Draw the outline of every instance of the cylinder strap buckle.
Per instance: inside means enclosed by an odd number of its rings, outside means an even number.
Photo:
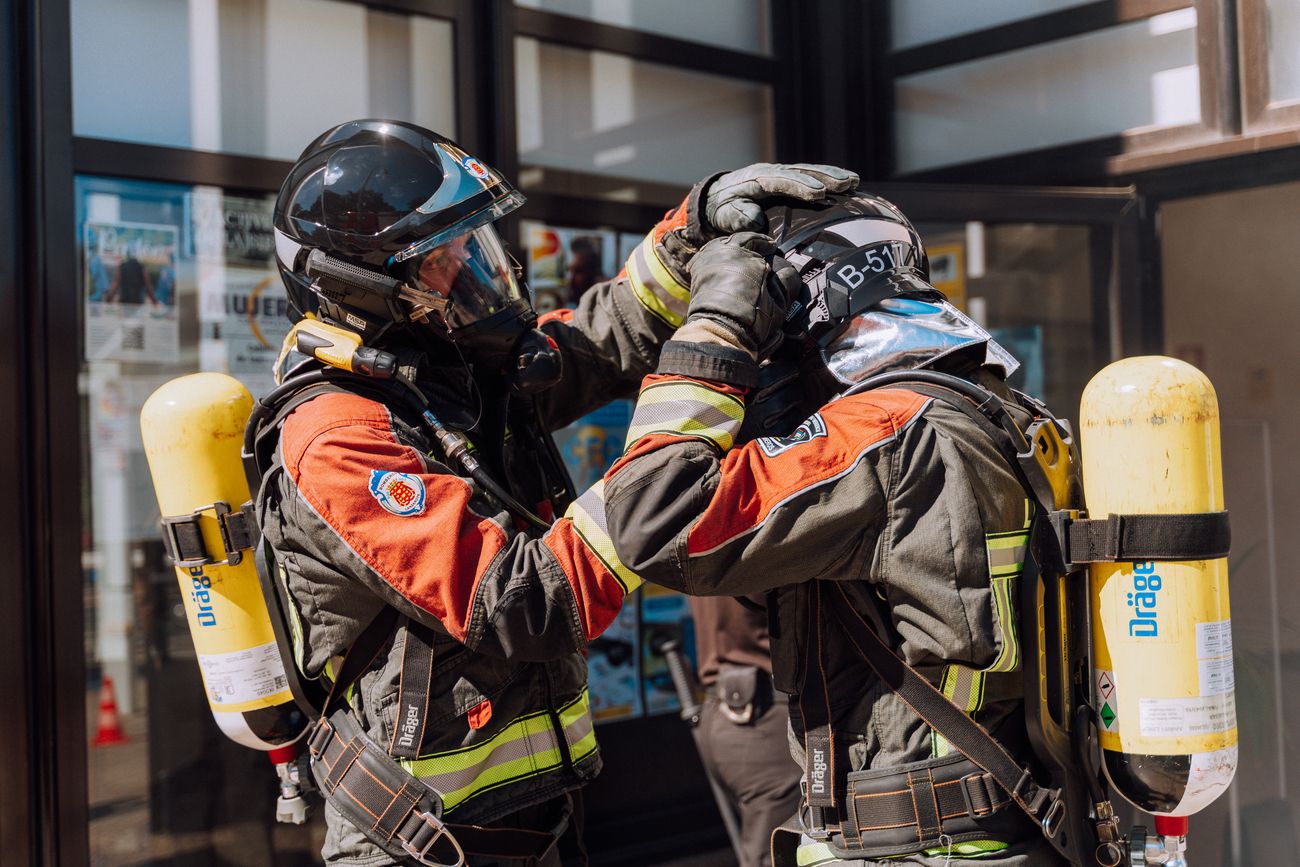
[[[242,563],[243,551],[252,549],[256,545],[259,535],[253,513],[253,503],[247,502],[236,512],[226,501],[216,501],[208,505],[199,507],[187,515],[163,516],[161,520],[164,544],[168,554],[178,568],[192,568],[210,565],[234,566]],[[209,552],[203,540],[200,522],[205,512],[212,512],[217,522],[225,557],[219,560]]]

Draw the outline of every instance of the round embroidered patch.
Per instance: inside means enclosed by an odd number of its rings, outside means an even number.
[[[417,476],[413,474],[388,471],[372,470],[369,485],[369,489],[372,495],[386,511],[398,516],[405,517],[421,514],[424,510],[426,502],[426,493],[423,481]]]

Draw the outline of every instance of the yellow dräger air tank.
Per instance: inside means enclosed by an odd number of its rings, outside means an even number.
[[[1090,567],[1094,653],[1094,694],[1106,771],[1115,788],[1138,808],[1156,815],[1158,834],[1185,834],[1185,824],[1165,817],[1185,817],[1202,809],[1228,788],[1238,763],[1227,559],[1093,563]],[[1094,376],[1083,394],[1080,417],[1083,476],[1089,518],[1101,519],[1109,515],[1184,515],[1220,513],[1224,510],[1217,397],[1209,380],[1192,365],[1167,357],[1138,357],[1113,363]]]
[[[153,392],[141,410],[142,437],[164,523],[167,546],[174,560],[188,622],[212,713],[220,729],[235,742],[255,749],[271,751],[277,764],[286,760],[278,748],[295,741],[308,723],[291,694],[257,573],[253,552],[255,533],[251,516],[239,511],[250,498],[240,456],[245,427],[254,403],[249,392],[239,381],[220,373],[199,373],[174,379]]]

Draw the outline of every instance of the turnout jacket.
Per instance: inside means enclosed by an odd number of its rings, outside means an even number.
[[[608,569],[603,508],[590,513],[563,501],[564,479],[538,468],[550,433],[610,399],[635,393],[637,383],[657,362],[659,345],[680,325],[687,291],[655,258],[654,232],[637,252],[642,266],[587,291],[575,309],[546,314],[539,325],[563,354],[563,381],[535,399],[535,430],[508,428],[500,461],[513,496],[542,513],[562,514],[546,532],[525,528],[494,498],[443,457],[406,408],[355,392],[334,388],[305,401],[282,418],[276,452],[257,502],[260,525],[278,560],[279,576],[291,598],[290,624],[300,669],[309,677],[330,677],[349,648],[384,605],[404,614],[397,631],[350,693],[349,700],[368,735],[392,754],[408,720],[396,707],[402,685],[427,685],[428,709],[416,755],[401,764],[442,793],[447,822],[482,824],[559,795],[592,779],[601,768],[586,691],[585,646],[611,622],[637,578]],[[330,863],[375,864],[392,861],[331,807],[324,856]],[[474,396],[436,394],[437,383],[421,381],[435,405],[459,402],[461,414],[474,418]],[[433,648],[432,657],[404,652],[416,632]],[[437,408],[452,427],[455,409]]]
[[[854,801],[858,773],[948,757],[948,744],[878,679],[822,605],[843,604],[842,588],[854,611],[883,635],[898,654],[1021,756],[1028,752],[1013,731],[1020,726],[1019,646],[1015,630],[1016,581],[1023,567],[1030,515],[1024,489],[991,440],[969,416],[945,402],[897,387],[834,398],[789,436],[735,444],[745,412],[745,395],[736,388],[677,376],[651,375],[644,382],[631,426],[628,450],[606,476],[603,494],[610,537],[621,567],[650,581],[694,595],[744,595],[767,590],[774,685],[789,696],[793,755],[803,767],[806,721],[814,716],[828,722],[835,739],[827,767],[840,820],[853,802],[859,825],[870,826],[869,801]],[[978,850],[984,864],[1059,864],[1037,831],[1014,807],[1001,812],[1003,827]],[[818,707],[809,707],[810,678],[821,680],[811,695],[825,695]],[[1009,398],[1004,384],[982,383]]]

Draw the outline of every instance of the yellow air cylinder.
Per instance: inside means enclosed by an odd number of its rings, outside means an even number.
[[[1186,816],[1203,808],[1226,790],[1235,772],[1238,751],[1226,558],[1214,560],[1095,563],[1090,568],[1094,664],[1094,692],[1107,774],[1118,792],[1140,809],[1155,814]],[[1083,476],[1089,518],[1099,519],[1111,514],[1187,514],[1223,510],[1218,403],[1211,382],[1195,366],[1167,357],[1135,357],[1115,362],[1096,374],[1083,393],[1080,415]]]
[[[254,749],[271,750],[295,740],[307,723],[290,692],[251,550],[244,550],[237,565],[177,566],[176,573],[210,708],[219,727],[231,740]],[[185,516],[201,509],[200,528],[207,551],[213,559],[227,560],[213,503],[225,503],[235,512],[250,498],[240,456],[244,430],[254,402],[248,390],[238,381],[223,374],[206,372],[180,377],[158,388],[141,408],[142,438],[162,516]]]

